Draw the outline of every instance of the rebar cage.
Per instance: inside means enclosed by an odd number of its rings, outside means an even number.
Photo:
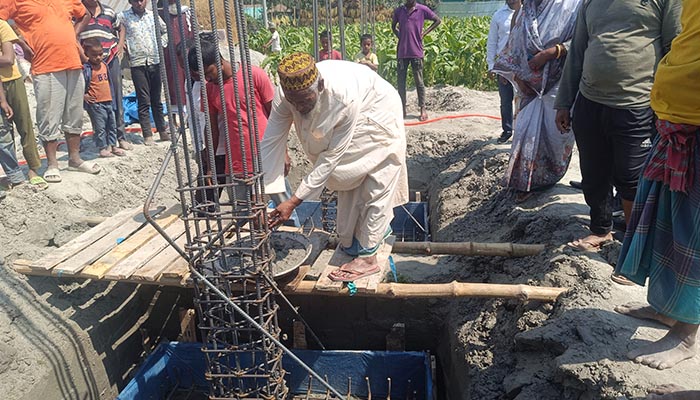
[[[172,158],[176,174],[183,219],[186,225],[184,247],[169,238],[170,242],[189,262],[193,274],[195,302],[207,365],[206,378],[210,385],[209,399],[283,399],[287,393],[281,360],[283,351],[279,342],[278,308],[271,272],[270,230],[267,221],[259,146],[258,116],[256,112],[251,62],[242,2],[238,0],[223,0],[225,33],[205,35],[200,25],[215,33],[218,23],[214,0],[208,0],[209,21],[197,21],[197,5],[194,0],[189,2],[189,9],[179,0],[168,2],[175,5],[177,12],[169,14],[168,4],[163,4],[159,13],[157,0],[152,0],[152,9],[166,20],[164,33],[159,23],[155,23],[158,48],[172,144],[157,180],[162,178],[168,161]],[[225,55],[232,61],[234,115],[225,112],[219,113],[215,121],[210,120],[209,101],[217,93],[220,104],[227,105],[224,82]],[[202,40],[213,41],[220,50],[216,56],[217,79],[206,86],[202,56]],[[189,52],[196,52],[201,91],[195,94],[191,89],[198,76],[189,69],[188,56]],[[219,126],[225,154],[216,156],[212,124]],[[231,153],[235,145],[243,156],[239,166],[234,168]],[[239,128],[237,135],[229,131],[229,121]],[[201,97],[201,110],[195,100],[197,94]],[[149,196],[150,201],[157,187],[156,181]],[[196,115],[203,111],[202,124]],[[240,40],[234,45],[234,37]]]

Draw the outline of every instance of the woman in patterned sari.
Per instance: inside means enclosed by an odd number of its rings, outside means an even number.
[[[566,173],[572,153],[574,138],[571,132],[561,134],[555,124],[555,111],[553,106],[570,41],[573,35],[577,12],[581,0],[527,0],[516,18],[506,47],[496,60],[494,71],[511,81],[519,92],[521,98],[514,131],[514,136],[509,163],[504,180],[505,186],[518,191],[518,201],[528,199],[532,190],[546,188],[558,182]]]

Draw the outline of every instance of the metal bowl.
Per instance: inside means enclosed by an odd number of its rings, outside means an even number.
[[[270,236],[270,241],[271,247],[274,253],[272,264],[273,277],[277,280],[291,276],[309,257],[312,251],[312,244],[308,237],[300,233],[283,231],[275,231]]]

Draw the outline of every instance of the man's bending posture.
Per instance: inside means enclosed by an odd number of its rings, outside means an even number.
[[[629,352],[629,357],[636,362],[658,369],[666,369],[698,354],[697,335],[700,319],[700,221],[700,104],[697,97],[700,90],[700,46],[700,0],[684,0],[681,19],[682,31],[673,42],[671,50],[659,64],[651,97],[651,105],[658,117],[657,126],[659,137],[654,145],[641,178],[617,269],[619,273],[642,286],[649,277],[648,300],[651,307],[635,304],[618,307],[618,312],[641,318],[655,319],[669,326],[670,330],[662,339]]]
[[[405,157],[406,143],[401,99],[393,87],[374,72],[362,65],[347,61],[328,60],[317,64],[309,54],[295,53],[286,57],[280,62],[278,73],[283,91],[281,102],[273,108],[261,146],[267,193],[283,192],[285,152],[289,130],[293,122],[303,148],[313,165],[313,169],[303,180],[292,198],[280,204],[270,214],[271,227],[279,225],[290,217],[291,211],[305,200],[318,197],[325,186],[338,192],[337,224],[341,245],[347,253],[357,257],[330,276],[335,281],[352,281],[379,271],[376,253],[388,233],[393,215],[393,207],[405,203],[409,197]]]

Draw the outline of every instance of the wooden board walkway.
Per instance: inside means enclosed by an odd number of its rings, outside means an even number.
[[[61,247],[54,250],[37,260],[18,259],[13,262],[13,270],[26,275],[51,276],[62,278],[87,279],[186,287],[192,284],[188,264],[179,254],[146,220],[140,207],[119,212]],[[314,249],[313,255],[284,286],[283,290],[294,290],[302,281],[314,278],[308,273],[314,269],[323,271],[315,284],[315,289],[319,291],[340,291],[345,284],[329,281],[328,274],[352,259],[339,249],[333,250]],[[155,216],[156,221],[181,249],[185,246],[185,224],[179,217],[181,208],[174,206]],[[383,245],[379,253],[381,272],[354,282],[359,292],[374,292],[388,270],[388,259],[394,240],[392,235]],[[283,227],[279,230],[298,231],[293,228]],[[318,246],[325,241],[311,240]]]

